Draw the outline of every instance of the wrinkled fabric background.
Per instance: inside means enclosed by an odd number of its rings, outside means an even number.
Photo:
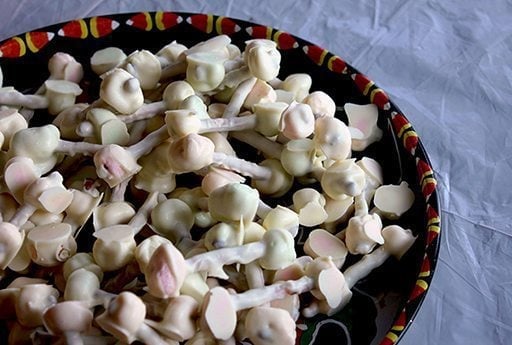
[[[456,0],[452,1],[430,0],[347,0],[213,1],[201,0],[163,1],[92,0],[88,1],[38,0],[3,0],[0,6],[0,39],[51,24],[83,17],[121,12],[164,10],[213,13],[252,21],[284,30],[315,43],[338,55],[370,77],[385,90],[410,120],[422,139],[437,175],[442,206],[442,247],[434,279],[423,306],[401,344],[407,345],[438,344],[511,344],[512,334],[512,91],[512,2],[504,0]]]

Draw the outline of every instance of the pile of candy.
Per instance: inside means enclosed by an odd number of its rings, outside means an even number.
[[[5,288],[0,291],[0,316],[9,326],[9,344],[23,344],[33,340],[74,344],[105,344],[140,341],[149,344],[232,344],[246,339],[255,344],[295,344],[297,318],[322,314],[333,315],[349,302],[354,284],[392,256],[400,259],[416,240],[411,231],[396,225],[383,227],[382,218],[397,219],[413,205],[414,195],[405,182],[400,185],[383,185],[381,166],[373,158],[351,159],[352,151],[362,151],[383,136],[377,125],[378,109],[373,105],[344,104],[340,107],[323,91],[311,91],[312,79],[308,74],[293,74],[278,80],[281,56],[273,41],[259,39],[248,41],[242,51],[223,34],[189,48],[174,41],[155,54],[143,49],[127,55],[115,46],[98,51],[90,58],[91,69],[101,77],[99,98],[87,104],[75,102],[82,91],[83,66],[67,53],[56,53],[48,63],[50,76],[34,94],[27,95],[5,86],[0,91],[0,206],[0,264]],[[308,255],[297,257],[294,239],[301,225],[310,229],[303,250]],[[35,109],[48,109],[49,124],[29,127]],[[78,252],[77,236],[95,236],[93,247]],[[235,147],[255,147],[254,162],[240,158]],[[294,194],[289,203],[273,207],[264,201],[287,194]],[[361,255],[361,259],[345,269],[346,255]],[[348,124],[333,116],[341,108],[348,115]]]

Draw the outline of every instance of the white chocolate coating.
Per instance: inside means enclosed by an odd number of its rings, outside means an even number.
[[[97,276],[99,280],[103,280],[103,273],[100,267],[95,263],[93,258],[90,253],[80,252],[82,253],[77,253],[64,262],[62,269],[63,271],[63,276],[66,281],[70,275],[75,271],[82,268],[93,273]]]
[[[161,193],[171,193],[176,187],[176,176],[170,164],[168,155],[170,142],[166,141],[156,147],[148,154],[140,158],[138,161],[142,168],[135,176],[135,187],[149,192],[153,192],[157,191]]]
[[[194,224],[194,216],[192,210],[186,203],[179,199],[172,198],[159,203],[151,212],[151,223],[157,233],[169,239],[175,243],[177,243],[183,238],[190,238],[190,230]]]
[[[78,140],[82,137],[77,134],[78,129],[79,125],[84,119],[84,112],[88,105],[84,103],[77,103],[71,106],[70,106],[63,110],[57,115],[53,121],[53,124],[59,128],[60,132],[60,137],[63,139],[74,140]]]
[[[140,269],[142,273],[144,273],[151,257],[159,246],[165,243],[170,244],[171,242],[166,238],[158,235],[154,235],[147,238],[137,245],[136,249],[134,254],[137,261]]]
[[[303,100],[309,93],[312,83],[312,78],[308,74],[302,73],[295,73],[297,74],[292,74],[286,77],[280,84],[280,88],[284,90],[292,93],[295,101],[299,102],[303,102]],[[304,102],[305,104],[309,103]]]
[[[297,139],[306,138],[312,134],[315,128],[315,119],[311,108],[307,104],[292,102],[282,114],[280,120],[279,129],[284,136],[289,139]]]
[[[304,245],[304,251],[313,258],[322,257],[330,257],[337,268],[341,268],[348,253],[346,246],[341,240],[323,229],[314,229],[309,235]]]
[[[207,249],[211,250],[229,247],[233,247],[242,244],[243,240],[243,230],[236,227],[228,223],[220,222],[215,225],[208,230],[204,237],[204,244]]]
[[[280,68],[281,55],[277,49],[275,42],[268,40],[258,39],[248,41],[244,53],[244,59],[252,75],[259,79],[266,81],[272,80],[278,75]]]
[[[163,316],[163,319],[159,322],[146,321],[149,325],[157,330],[167,337],[177,341],[183,341],[192,338],[195,334],[197,329],[196,324],[196,319],[198,316],[199,310],[199,304],[191,296],[182,295],[171,298]]]
[[[15,109],[4,109],[0,111],[0,132],[3,137],[3,142],[0,146],[3,150],[8,150],[10,141],[13,135],[20,130],[28,128],[28,124],[24,117]]]
[[[251,222],[256,214],[259,198],[259,194],[257,190],[244,184],[236,183],[230,183],[214,190],[208,199],[208,208],[212,216],[220,221],[235,221]]]
[[[72,236],[72,229],[70,225],[65,223],[60,223],[58,224],[50,224],[36,227],[30,230],[27,236],[27,249],[33,262],[48,267],[55,266],[65,261],[71,256],[75,254],[77,249],[77,244],[75,240]]]
[[[263,235],[263,240],[266,245],[265,255],[259,259],[260,265],[265,269],[274,270],[282,268],[294,261],[296,257],[294,246],[293,236],[288,231],[273,229],[268,231]]]
[[[407,182],[403,181],[400,185],[384,185],[376,189],[374,197],[374,202],[379,214],[388,219],[397,219],[411,207],[415,199],[413,191],[408,186]]]
[[[312,226],[316,226],[324,222],[327,218],[327,213],[324,208],[326,202],[325,197],[316,190],[311,188],[304,188],[297,191],[293,194],[293,206],[299,217],[299,221],[301,225],[312,227]]]
[[[243,106],[247,109],[253,109],[254,106],[260,103],[274,103],[277,97],[274,89],[267,83],[260,79],[257,80],[252,89],[247,96],[244,102]]]
[[[110,144],[105,146],[94,155],[94,163],[96,167],[97,176],[99,177],[109,184],[110,187],[114,187],[126,180],[140,171],[142,167],[138,164],[136,160],[130,152],[118,145],[114,144]]]
[[[99,230],[104,228],[118,224],[127,224],[131,218],[135,215],[136,211],[134,210],[133,206],[126,202],[122,201],[117,201],[115,202],[103,203],[96,208],[93,213],[93,223],[95,230]]]
[[[197,115],[195,111],[185,110],[182,109],[178,110],[171,110],[165,112],[165,121],[169,132],[171,136],[179,138],[193,133],[198,133],[201,128],[201,120]]]
[[[249,310],[245,319],[245,327],[248,332],[248,338],[252,341],[254,345],[291,345],[295,344],[296,332],[295,328],[296,328],[295,322],[287,311],[269,307],[257,307]]]
[[[20,324],[26,327],[34,327],[43,325],[43,314],[46,309],[57,303],[59,295],[59,291],[50,285],[42,284],[29,284],[31,285],[26,285],[20,288],[15,307],[16,311],[16,315]]]
[[[368,215],[353,217],[349,220],[345,235],[346,237],[345,241],[348,249],[352,254],[369,254],[377,244],[383,244],[384,240],[381,234],[382,226],[382,222],[380,218],[376,213],[371,215]]]
[[[231,43],[230,37],[226,35],[219,35],[211,38],[205,41],[200,42],[190,48],[186,50],[180,55],[179,59],[183,59],[187,56],[195,53],[208,52],[213,52],[219,55],[220,58],[226,58],[229,56],[229,52],[226,47]]]
[[[208,108],[206,104],[205,105],[205,100],[197,95],[194,94],[184,99],[180,104],[179,109],[184,109],[191,110],[195,111],[195,112],[200,119],[207,119],[211,117],[208,113]]]
[[[65,209],[66,216],[63,221],[63,222],[71,225],[74,230],[75,230],[84,225],[92,214],[99,204],[102,198],[102,196],[95,197],[88,193],[75,189],[70,189],[73,196],[72,200],[69,206]]]
[[[211,332],[214,338],[222,340],[227,340],[233,335],[237,324],[236,308],[226,289],[219,287],[215,287],[209,291],[202,306],[202,316],[201,321],[206,329]],[[222,313],[222,318],[217,317],[221,311]]]
[[[356,165],[353,159],[347,160],[337,161],[324,171],[321,181],[322,188],[327,195],[333,199],[338,200],[346,198],[348,196],[355,196],[361,194],[362,191],[365,185],[365,173],[360,167]]]
[[[415,241],[417,237],[413,235],[412,231],[409,229],[404,229],[397,225],[390,225],[382,229],[382,235],[384,239],[384,248],[389,254],[394,256],[398,259],[401,259],[404,254],[409,250]]]
[[[52,213],[61,213],[72,203],[73,194],[63,186],[63,178],[61,174],[57,172],[53,172],[45,177],[38,178],[25,189],[24,194],[24,200],[37,208]]]
[[[174,171],[180,173],[194,171],[198,170],[212,163],[214,150],[215,147],[212,141],[202,136],[195,134],[189,134],[176,140],[171,144],[169,152],[169,161]]]
[[[58,158],[55,152],[58,145],[60,132],[59,132],[58,128],[52,125],[47,125],[40,127],[33,127],[17,131],[13,136],[10,143],[10,147],[8,152],[10,157],[21,156],[31,158],[38,169],[39,174],[43,174],[46,173],[52,169],[56,163]]]
[[[75,83],[70,81],[62,80],[48,80],[44,83],[46,90],[45,96],[48,98],[48,112],[53,115],[59,114],[60,112],[68,107],[72,106],[75,102],[76,97],[82,93],[82,89]]]
[[[362,151],[371,144],[381,139],[382,135],[382,130],[377,126],[378,114],[377,106],[373,104],[362,105],[358,105],[350,103],[345,103],[344,108],[347,115],[349,122],[348,126],[358,130],[353,132],[359,134],[353,137],[352,142],[352,148],[356,151]]]
[[[93,235],[96,239],[93,246],[93,256],[97,264],[105,271],[113,271],[121,268],[133,259],[136,246],[132,228],[127,225],[114,225],[95,232]]]
[[[274,208],[270,210],[264,218],[262,224],[264,228],[268,230],[275,229],[279,229],[290,232],[293,237],[295,237],[297,233],[299,225],[299,218],[298,214],[289,208],[279,205]]]
[[[228,156],[232,156],[235,157],[236,153],[233,147],[229,141],[228,140],[226,136],[219,132],[211,132],[207,133],[203,133],[202,135],[207,138],[211,140],[214,144],[215,147],[213,152],[222,153]]]
[[[160,62],[157,57],[147,50],[143,50],[139,51],[135,51],[127,57],[122,65],[124,69],[138,79],[142,90],[150,90],[156,87],[160,79],[162,71]]]
[[[5,222],[0,222],[0,244],[4,250],[0,254],[0,268],[5,269],[10,263],[14,258],[22,246],[24,238],[24,232],[20,232],[17,227],[9,223]]]
[[[241,183],[245,182],[245,178],[231,171],[225,169],[214,167],[210,167],[209,171],[203,178],[201,184],[202,189],[206,195],[210,195],[213,191],[217,189],[231,183]]]
[[[316,152],[313,140],[305,138],[303,139],[297,139],[288,141],[284,147],[280,158],[284,169],[290,174],[294,176],[303,176],[311,172],[313,169]]]
[[[26,188],[40,177],[34,164],[33,160],[27,157],[17,156],[10,159],[5,165],[3,178],[6,186],[11,194],[18,203],[23,203],[23,195]]]
[[[137,339],[136,334],[138,330],[144,321],[146,313],[146,308],[143,302],[135,294],[128,292],[123,292],[110,302],[106,310],[100,315],[95,318],[100,327],[120,340],[127,343],[132,343]]]
[[[187,274],[187,267],[182,254],[171,244],[163,243],[154,252],[149,261],[145,269],[146,282],[149,293],[156,297],[163,298],[175,297],[179,294],[179,290]]]
[[[65,333],[70,332],[85,333],[92,327],[93,314],[83,303],[72,301],[67,301],[65,302],[61,302],[49,308],[44,312],[43,317],[44,326],[53,334],[58,335],[62,335]]]
[[[245,244],[260,241],[263,237],[264,233],[265,235],[266,230],[263,226],[258,223],[254,222],[252,222],[247,225],[248,224],[244,224],[243,243]]]
[[[168,64],[176,62],[181,54],[182,53],[186,50],[187,50],[187,47],[175,41],[172,42],[166,45],[159,50],[156,55],[160,60],[160,61],[165,60],[166,64]]]
[[[57,79],[69,81],[75,83],[79,83],[83,76],[83,69],[81,64],[76,61],[74,57],[66,53],[61,52],[57,52],[49,59],[48,64],[48,69],[50,73],[50,79]]]
[[[92,69],[96,74],[101,75],[119,66],[126,58],[126,54],[120,49],[116,47],[108,47],[97,51],[91,56],[90,60],[90,64]]]
[[[260,166],[270,169],[270,178],[264,179],[252,179],[252,186],[257,189],[262,194],[274,197],[278,197],[283,195],[292,187],[293,181],[293,176],[289,175],[284,169],[280,161],[276,159],[270,158],[272,159],[267,159],[261,162]]]
[[[194,272],[187,275],[180,289],[180,296],[189,296],[195,299],[196,302],[200,305],[203,301],[205,296],[208,292],[210,288],[207,283],[203,273],[198,272]]]
[[[125,145],[128,144],[130,138],[126,124],[122,121],[113,113],[107,109],[101,108],[93,108],[86,113],[86,118],[94,127],[94,135],[97,142],[104,145],[111,144]]]
[[[225,70],[223,65],[223,61],[219,59],[217,55],[210,53],[195,53],[187,56],[186,58],[187,64],[186,79],[194,89],[203,92],[211,91],[220,85],[225,75]]]
[[[282,102],[259,102],[253,105],[254,112],[256,116],[257,121],[256,122],[255,130],[268,137],[271,137],[279,134],[279,125],[283,111],[287,108],[287,104]]]
[[[300,299],[298,293],[293,295],[289,295],[281,299],[272,301],[270,304],[271,307],[281,309],[287,312],[293,321],[296,322],[300,316]]]
[[[122,114],[129,114],[133,113],[143,105],[144,98],[139,81],[129,73],[119,68],[115,68],[104,75],[100,88],[100,98],[106,103]]]
[[[331,223],[339,221],[343,221],[343,220],[349,216],[347,215],[351,212],[354,201],[354,197],[347,197],[343,199],[337,200],[331,198],[327,196],[325,196],[326,202],[324,208],[327,214],[327,218],[325,220],[326,223]]]
[[[333,117],[324,116],[315,120],[315,134],[313,138],[316,146],[324,153],[327,158],[335,160],[342,160],[347,158],[350,156],[352,147],[351,142],[351,135],[347,126],[339,119]]]
[[[333,99],[323,91],[314,91],[305,97],[302,101],[303,103],[308,104],[311,108],[316,118],[325,116],[330,117],[334,117],[336,110],[336,105]]]
[[[64,293],[64,300],[69,301],[80,301],[86,303],[91,306],[96,305],[94,295],[96,291],[100,288],[100,281],[97,275],[87,269],[83,268],[79,268],[71,273],[67,279],[65,288]]]
[[[176,110],[181,103],[187,98],[195,94],[195,92],[191,85],[188,82],[179,80],[180,81],[175,81],[169,84],[165,89],[162,97],[168,110]]]
[[[347,287],[344,276],[334,264],[330,257],[318,257],[306,266],[305,274],[309,277],[314,277],[314,288],[310,291],[316,298],[327,303],[328,307],[332,309],[339,307],[344,301],[346,293]]]

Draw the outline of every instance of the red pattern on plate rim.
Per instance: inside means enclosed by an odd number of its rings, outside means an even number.
[[[161,31],[169,29],[179,24],[183,21],[182,17],[172,12],[166,12],[160,11],[152,13],[148,12],[143,12],[135,14],[126,21],[126,25],[145,31],[150,31],[156,28]]]

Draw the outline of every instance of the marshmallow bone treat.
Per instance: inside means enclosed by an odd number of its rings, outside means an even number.
[[[0,89],[0,264],[3,288],[0,292],[0,317],[10,328],[10,344],[24,338],[21,329],[34,339],[68,344],[105,343],[191,344],[249,342],[256,344],[296,344],[296,321],[319,314],[333,315],[349,304],[353,286],[390,257],[400,260],[417,239],[412,232],[394,223],[413,205],[414,195],[406,183],[385,185],[379,161],[365,155],[365,148],[377,145],[382,137],[375,105],[339,104],[307,73],[283,74],[280,52],[274,40],[252,39],[240,48],[224,34],[189,47],[173,41],[154,53],[148,50],[125,51],[113,46],[96,51],[89,60],[79,61],[64,52],[55,54],[48,62],[49,76],[35,94],[25,94],[11,87]],[[83,78],[91,68],[96,73],[92,82]],[[96,99],[77,98],[83,93],[99,95]],[[100,86],[91,93],[90,85]]]

